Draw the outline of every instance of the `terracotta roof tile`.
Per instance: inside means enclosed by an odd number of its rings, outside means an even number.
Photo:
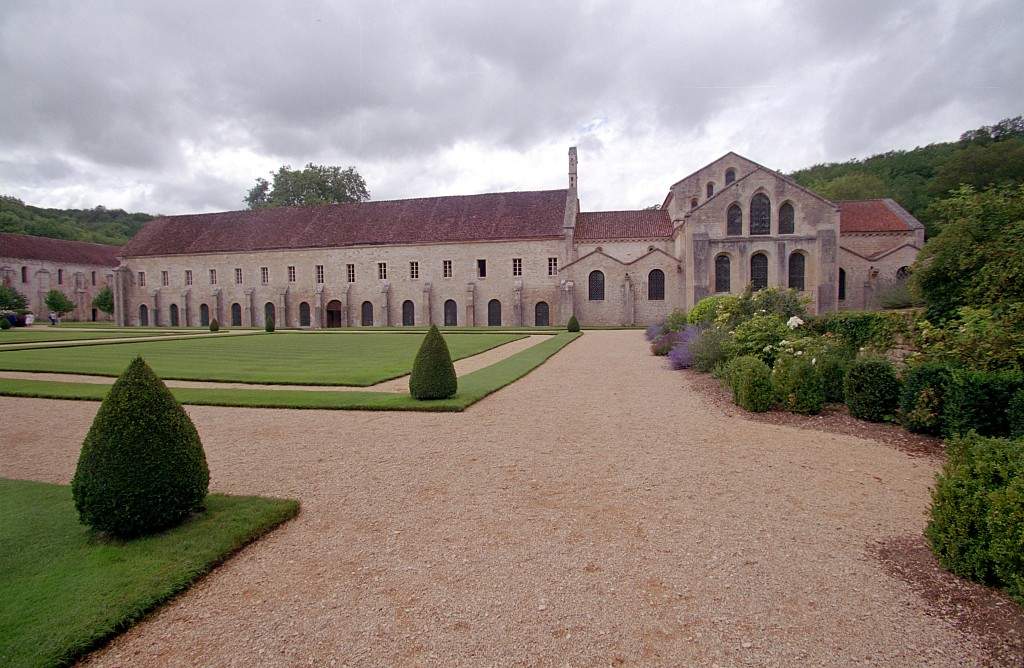
[[[886,198],[881,199],[846,201],[837,201],[840,211],[840,233],[869,232],[908,231],[919,229],[923,227],[921,223],[892,199]]]
[[[592,212],[581,212],[578,217],[575,232],[575,240],[632,239],[643,239],[672,237],[672,222],[666,209],[646,209],[639,210]]]
[[[88,242],[67,240],[36,236],[7,233],[0,233],[0,257],[51,261],[58,262],[116,267],[118,263],[117,257],[122,247]]]
[[[304,207],[286,207],[164,217],[148,223],[124,248],[124,256],[167,255],[216,252],[244,252],[277,249],[338,247],[361,245],[394,245],[561,237],[567,190],[495,193],[463,196],[451,196]]]

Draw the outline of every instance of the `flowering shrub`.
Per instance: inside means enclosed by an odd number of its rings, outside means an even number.
[[[775,314],[759,313],[737,326],[728,347],[729,356],[755,355],[767,364],[773,364],[778,344],[788,335],[790,331],[781,317]]]
[[[897,414],[900,386],[892,364],[887,360],[880,358],[866,358],[855,361],[850,368],[845,379],[845,399],[851,415],[857,418],[875,422],[879,422],[892,419]]]
[[[688,315],[688,320],[689,324],[704,326],[709,325],[714,322],[720,313],[727,309],[731,309],[733,304],[739,304],[740,297],[729,295],[719,295],[702,298],[694,307]]]
[[[683,369],[692,367],[694,362],[694,356],[691,346],[700,336],[700,331],[697,327],[690,325],[677,334],[677,341],[672,347],[668,354],[669,361],[673,369]]]
[[[653,341],[657,337],[662,334],[666,331],[663,323],[659,323],[648,326],[645,331],[645,338],[649,341]]]
[[[772,370],[772,384],[776,400],[788,411],[804,414],[816,414],[820,412],[825,402],[825,396],[822,380],[816,368],[816,359],[805,356],[788,355],[778,358]]]

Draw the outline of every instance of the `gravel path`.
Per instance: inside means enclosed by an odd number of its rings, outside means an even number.
[[[977,644],[943,620],[928,615],[925,602],[903,582],[887,575],[870,551],[876,540],[921,533],[936,464],[867,440],[730,417],[693,391],[658,358],[650,357],[639,331],[595,331],[586,334],[530,375],[460,414],[329,412],[188,407],[204,441],[215,491],[300,497],[304,507],[298,518],[233,558],[187,593],[92,656],[95,665],[551,665],[688,664],[709,665],[961,665],[979,662]],[[0,398],[4,423],[0,475],[68,482],[96,403]]]

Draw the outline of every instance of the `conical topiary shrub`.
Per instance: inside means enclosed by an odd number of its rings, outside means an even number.
[[[82,522],[98,530],[122,537],[130,537],[159,531],[174,526],[200,507],[208,491],[209,473],[205,455],[197,431],[183,408],[141,357],[136,357],[115,383],[103,401],[83,444],[72,486],[73,497]]]
[[[265,322],[265,332],[271,333],[275,331],[275,317],[271,314],[267,314]]]
[[[567,324],[567,331],[572,332],[580,332],[580,325],[575,315],[572,315],[569,320]]]
[[[436,327],[432,325],[425,337],[415,359],[410,379],[410,393],[413,398],[422,400],[451,398],[457,391],[457,378],[446,342]]]
[[[209,328],[209,332],[219,332],[219,321],[215,318],[210,321]]]

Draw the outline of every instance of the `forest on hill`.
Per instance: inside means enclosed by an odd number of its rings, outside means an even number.
[[[938,233],[942,209],[939,202],[962,185],[969,185],[980,191],[994,185],[1015,185],[1024,183],[1024,115],[963,133],[958,141],[939,143],[904,151],[893,151],[847,162],[820,164],[790,174],[799,183],[832,200],[863,199],[889,197],[898,202],[925,224],[928,237]]]
[[[145,213],[129,213],[121,209],[110,209],[100,206],[90,209],[62,209],[44,208],[28,205],[15,197],[0,195],[0,232],[14,233],[116,245],[124,245],[147,222],[155,217]]]

